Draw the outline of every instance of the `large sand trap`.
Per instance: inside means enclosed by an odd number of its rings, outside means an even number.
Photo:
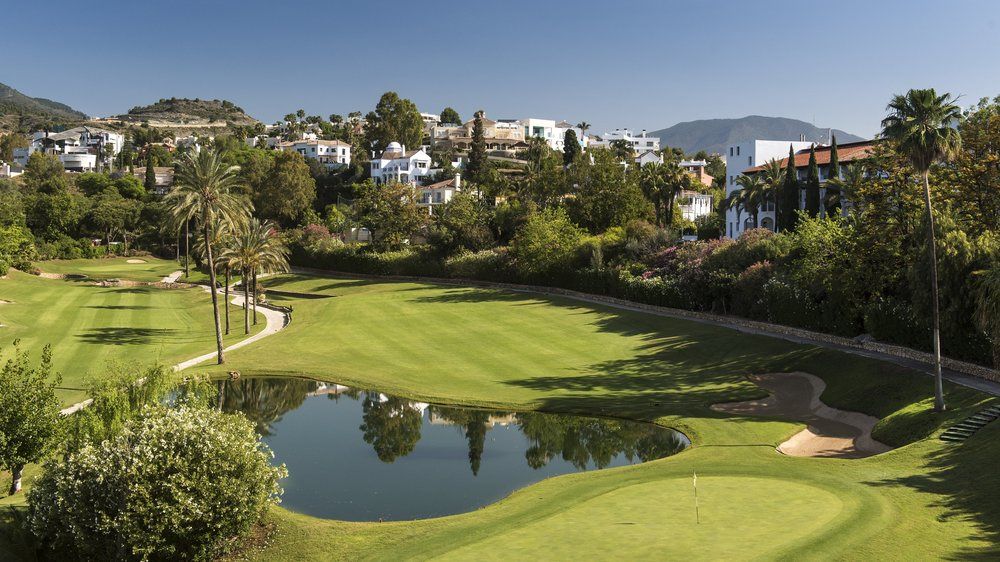
[[[713,405],[714,410],[741,415],[788,418],[808,424],[806,428],[778,446],[780,452],[792,456],[861,458],[889,451],[891,447],[874,440],[870,434],[879,419],[864,414],[831,408],[820,401],[820,397],[825,387],[823,380],[809,373],[776,373],[750,376],[750,380],[771,393],[769,397],[759,400]]]
[[[126,263],[131,264],[140,264],[147,263],[147,261],[142,259],[128,259],[127,258]]]

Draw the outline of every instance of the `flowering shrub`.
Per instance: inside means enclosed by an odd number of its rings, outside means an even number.
[[[246,417],[186,406],[173,409],[157,406],[146,408],[140,416],[127,423],[120,434],[97,445],[86,445],[62,460],[47,462],[44,473],[29,493],[29,526],[36,539],[58,558],[101,560],[209,560],[224,552],[238,536],[245,535],[271,504],[278,502],[282,491],[277,482],[287,474],[286,468],[270,466],[271,451],[260,441]]]

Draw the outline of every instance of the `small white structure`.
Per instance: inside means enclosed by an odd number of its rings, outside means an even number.
[[[13,155],[15,163],[25,167],[32,153],[39,151],[57,156],[67,171],[79,172],[92,171],[98,168],[98,160],[109,162],[120,152],[124,143],[124,135],[110,131],[83,126],[56,133],[37,131],[32,135],[32,139],[28,147],[14,149]]]
[[[279,150],[298,152],[306,158],[314,159],[325,165],[328,170],[336,169],[350,164],[351,160],[351,144],[338,140],[310,140],[283,141],[275,145]]]
[[[635,157],[635,163],[641,167],[649,164],[658,163],[662,163],[663,161],[662,155],[652,150],[647,150]]]
[[[523,129],[523,134],[525,139],[536,138],[542,138],[553,150],[564,151],[565,135],[568,130],[574,130],[577,136],[578,141],[583,149],[586,147],[586,140],[582,131],[565,121],[556,122],[556,120],[532,118],[526,118],[516,121]]]
[[[16,163],[13,164],[4,162],[0,162],[0,178],[12,178],[20,175],[24,173],[24,168]]]
[[[391,142],[380,156],[372,159],[370,166],[371,177],[378,185],[392,182],[405,183],[416,185],[431,173],[432,158],[422,149],[407,151],[405,147],[397,142]]]
[[[443,205],[449,202],[455,194],[461,190],[461,174],[455,174],[454,178],[422,186],[417,187],[417,205],[428,209],[429,214],[433,214],[433,209],[438,206]]]
[[[642,130],[639,135],[633,135],[632,131],[628,129],[616,129],[612,132],[606,132],[599,140],[595,139],[588,140],[588,146],[597,147],[610,148],[613,142],[623,140],[632,146],[633,150],[637,153],[641,153],[647,151],[654,151],[658,152],[660,149],[660,141],[658,137],[648,136],[646,130]]]

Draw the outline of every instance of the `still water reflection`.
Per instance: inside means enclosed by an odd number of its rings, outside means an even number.
[[[399,520],[439,516],[469,511],[493,502],[526,485],[558,474],[638,463],[675,454],[689,444],[685,436],[675,431],[645,423],[530,412],[508,412],[430,405],[374,391],[359,390],[335,384],[288,378],[247,378],[219,383],[218,404],[226,411],[241,411],[253,421],[266,443],[274,450],[277,462],[287,464],[290,475],[285,482],[284,506],[309,515],[346,520]]]

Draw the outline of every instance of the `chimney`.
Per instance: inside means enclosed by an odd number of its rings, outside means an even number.
[[[456,172],[454,178],[454,184],[456,189],[460,189],[461,187],[461,174]]]
[[[404,155],[406,152],[406,146],[401,144],[401,150]]]

